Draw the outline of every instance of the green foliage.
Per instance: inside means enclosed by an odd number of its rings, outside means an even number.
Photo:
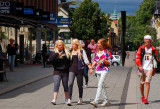
[[[3,31],[2,33],[2,28],[0,26],[0,40],[5,39],[7,39],[7,37]]]
[[[71,19],[71,25],[69,27],[71,31],[70,32],[71,37],[80,39],[84,39],[84,40],[93,38],[94,39],[96,40],[100,38],[105,36],[107,33],[107,29],[108,29],[107,25],[107,21],[106,14],[99,9],[99,5],[98,3],[91,0],[85,0],[78,6],[80,7],[76,8],[74,12],[71,10],[69,10],[69,16]]]
[[[153,16],[156,9],[156,0],[143,0],[141,4],[139,5],[139,9],[136,13],[136,16],[131,16],[131,15],[126,17],[127,21],[126,26],[126,43],[130,43],[131,42],[135,45],[139,46],[140,45],[144,42],[144,36],[147,35],[151,35],[153,40],[153,44],[155,47],[158,43],[156,36],[156,34],[157,34],[155,29],[150,26],[150,24],[152,17]],[[121,19],[119,22],[120,30],[121,32]]]
[[[136,13],[137,17],[136,15],[137,21],[137,25],[141,25],[146,26],[144,25],[149,25],[152,17],[156,9],[156,0],[143,0],[141,4],[139,5],[139,9]]]
[[[5,39],[7,39],[7,37],[4,32],[1,32],[0,35],[0,40]]]
[[[126,17],[126,37],[125,37],[125,42],[126,42],[126,44],[130,42],[133,42],[134,38],[136,36],[136,32],[135,32],[136,31],[136,28],[135,28],[136,16],[131,15]],[[121,19],[119,20],[119,27],[120,27],[119,32],[121,32],[121,26],[122,26],[122,22],[121,22]],[[120,34],[120,33],[119,34]]]

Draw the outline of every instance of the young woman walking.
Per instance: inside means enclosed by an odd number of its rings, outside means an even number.
[[[111,53],[112,47],[108,45],[106,40],[104,39],[99,39],[98,42],[98,50],[95,54],[94,62],[93,62],[92,66],[92,70],[90,70],[90,74],[94,73],[93,72],[93,69],[96,65],[96,72],[95,72],[97,75],[98,82],[98,86],[96,96],[94,100],[95,101],[90,102],[90,104],[96,107],[98,106],[98,101],[100,97],[101,92],[104,98],[104,102],[100,105],[103,106],[105,106],[110,104],[108,100],[108,97],[106,91],[104,82],[107,74],[109,70],[109,68],[112,62],[112,55]]]
[[[61,40],[57,40],[55,46],[54,51],[49,58],[49,60],[53,62],[54,70],[53,76],[54,86],[53,100],[50,102],[55,105],[56,105],[56,101],[59,90],[61,80],[62,80],[63,88],[64,86],[65,100],[66,105],[68,101],[68,79],[69,71],[70,61],[69,57],[70,59],[70,54],[65,45],[63,41]]]
[[[89,61],[91,64],[91,50],[92,49],[88,48],[88,42],[87,41],[83,41],[82,43],[82,47],[85,51],[87,55]],[[84,71],[83,75],[85,79],[85,83],[84,87],[87,88],[89,79],[88,74],[88,66],[86,64],[84,67]]]
[[[91,68],[91,66],[89,62],[85,51],[82,49],[78,39],[74,39],[72,42],[72,46],[73,50],[71,52],[71,65],[69,73],[69,92],[68,90],[69,94],[68,105],[71,106],[72,93],[73,89],[73,85],[75,77],[77,78],[77,83],[79,91],[79,99],[77,104],[79,105],[82,104],[83,87],[83,75],[85,63],[87,65],[89,65],[87,66]]]

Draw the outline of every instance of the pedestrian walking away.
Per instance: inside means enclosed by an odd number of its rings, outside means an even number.
[[[129,59],[130,54],[131,53],[127,52],[127,59]]]
[[[72,42],[72,46],[73,50],[71,52],[71,65],[69,73],[69,92],[68,90],[69,94],[68,105],[71,106],[71,101],[72,97],[73,87],[75,76],[77,80],[77,82],[79,93],[79,99],[77,104],[79,105],[82,104],[83,88],[83,76],[84,68],[85,64],[88,65],[89,68],[91,68],[91,65],[88,60],[86,53],[81,47],[80,43],[78,39],[74,39]]]
[[[53,100],[50,102],[55,105],[56,105],[56,101],[58,94],[61,80],[63,85],[65,96],[65,102],[67,105],[68,101],[68,77],[69,73],[70,59],[69,60],[70,56],[70,52],[69,51],[62,40],[57,40],[54,48],[54,52],[50,55],[49,60],[52,61],[54,68],[53,79],[54,83],[54,87]]]
[[[108,45],[107,41],[104,39],[99,39],[98,42],[98,50],[95,54],[95,56],[94,61],[92,65],[92,69],[90,70],[90,74],[92,74],[94,69],[93,69],[96,65],[96,72],[95,72],[97,75],[98,82],[98,86],[95,99],[93,100],[95,101],[92,101],[89,103],[95,107],[99,106],[98,105],[98,101],[100,98],[101,92],[104,98],[104,102],[100,105],[103,106],[111,105],[110,104],[106,91],[104,82],[107,74],[109,70],[109,68],[112,62],[112,55],[111,53],[112,47]]]
[[[146,35],[145,37],[144,35],[144,45],[140,46],[138,50],[136,59],[136,63],[138,67],[139,71],[140,85],[141,99],[144,104],[148,104],[148,99],[150,87],[150,83],[153,75],[154,76],[155,75],[157,66],[158,59],[157,54],[157,50],[152,44],[151,46],[152,39],[150,35]],[[144,92],[144,84],[146,85],[145,90],[145,95]]]
[[[91,64],[91,50],[92,49],[88,48],[88,44],[87,41],[83,41],[82,43],[82,47],[85,51],[87,55],[89,61]],[[84,66],[84,71],[83,75],[85,79],[85,83],[84,87],[87,88],[89,79],[88,74],[88,70],[89,70],[87,65]]]
[[[10,40],[10,44],[8,44],[7,48],[8,58],[10,66],[10,70],[12,73],[14,69],[15,59],[16,53],[16,49],[17,49],[15,44],[12,43],[14,43],[14,39],[11,38]]]

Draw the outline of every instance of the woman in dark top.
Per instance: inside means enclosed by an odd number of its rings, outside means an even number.
[[[68,77],[69,71],[70,61],[69,57],[70,59],[70,54],[65,45],[63,41],[61,40],[57,40],[56,43],[54,50],[54,51],[49,58],[49,60],[53,62],[54,70],[53,76],[54,86],[54,91],[53,96],[54,96],[52,101],[50,102],[55,105],[56,105],[56,101],[59,90],[61,80],[62,80],[63,88],[64,86],[65,99],[65,103],[69,102],[68,101]]]
[[[16,49],[17,49],[15,44],[13,44],[14,40],[14,39],[11,38],[10,40],[10,44],[8,44],[7,48],[8,58],[10,66],[10,71],[13,72],[15,60],[16,53]]]
[[[89,61],[91,64],[91,50],[92,49],[88,48],[88,45],[87,41],[83,41],[82,43],[82,47],[85,51],[87,55]],[[88,79],[89,81],[88,72],[88,66],[86,64],[84,67],[84,71],[83,75],[85,79],[85,83],[84,87],[86,88],[88,85]]]
[[[67,105],[71,106],[71,102],[72,96],[73,87],[75,76],[77,79],[77,83],[79,91],[79,96],[78,105],[82,104],[83,88],[83,76],[84,66],[85,64],[89,66],[91,69],[91,66],[89,62],[85,51],[82,49],[78,39],[74,39],[73,41],[72,39],[72,46],[73,50],[71,52],[71,65],[69,73],[69,91],[68,89],[69,96],[68,103]]]

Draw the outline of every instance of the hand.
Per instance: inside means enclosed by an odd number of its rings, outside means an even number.
[[[152,75],[153,77],[156,73],[156,71],[154,69]]]
[[[62,56],[62,53],[59,53],[59,56]]]
[[[94,70],[92,69],[90,69],[89,74],[92,74]]]
[[[99,61],[98,64],[100,64],[106,60],[104,59],[103,59]]]
[[[141,67],[139,67],[139,70],[142,72],[144,69]]]

